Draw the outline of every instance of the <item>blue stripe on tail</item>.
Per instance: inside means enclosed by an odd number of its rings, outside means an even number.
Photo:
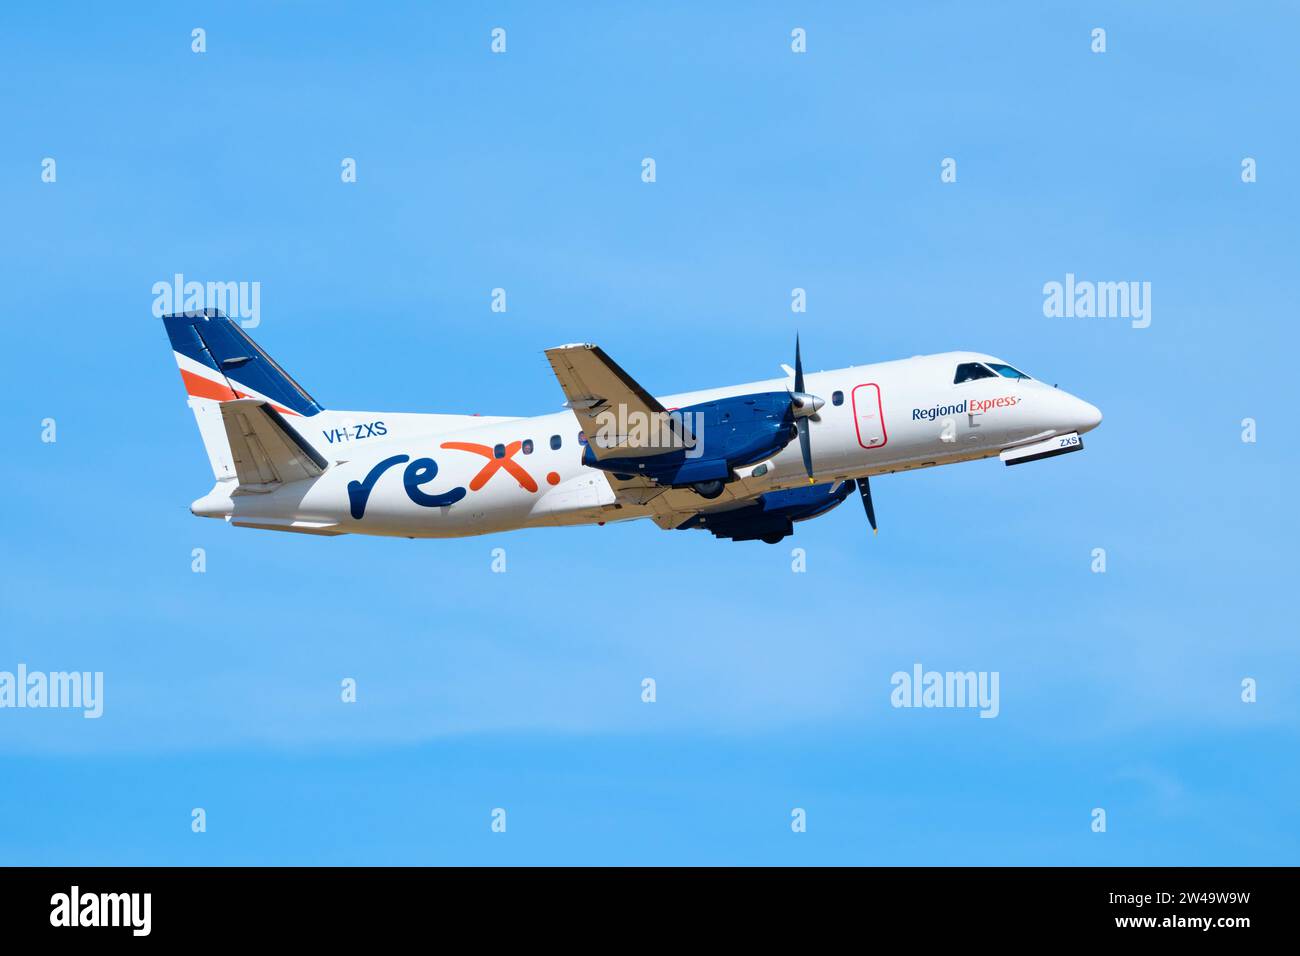
[[[304,389],[250,338],[238,324],[214,309],[166,315],[162,318],[174,350],[223,375],[235,391],[254,390],[279,405],[305,416],[312,416],[324,410]]]

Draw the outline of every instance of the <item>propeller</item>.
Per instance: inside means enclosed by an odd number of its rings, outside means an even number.
[[[865,477],[857,479],[858,488],[860,492],[865,512],[874,534],[878,533],[877,523],[869,483],[869,478]]]
[[[812,460],[810,440],[809,420],[824,405],[824,401],[819,397],[806,393],[802,365],[799,338],[797,334],[793,390],[790,394],[792,412],[795,420],[803,463],[811,485],[815,481]]]
[[[802,365],[799,335],[796,335],[796,349],[794,369],[782,366],[793,375],[793,389],[790,393],[791,409],[795,420],[803,463],[810,484],[815,483],[811,452],[809,422],[813,419],[819,420],[817,413],[824,404],[823,399],[806,392]],[[866,515],[874,534],[879,534],[868,477],[861,477],[857,482]]]

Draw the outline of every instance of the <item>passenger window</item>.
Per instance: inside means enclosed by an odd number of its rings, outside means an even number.
[[[587,439],[584,432],[579,431],[578,436],[578,442],[580,446],[587,444]]]
[[[552,450],[560,450],[562,443],[561,435],[556,434],[551,436],[550,441],[550,446]]]
[[[534,444],[532,439],[527,439],[523,441],[521,450],[524,455],[532,455],[534,448]]]
[[[832,399],[832,404],[835,406],[839,406],[843,404],[844,399],[844,395],[842,391],[837,390],[833,392]]]
[[[997,377],[995,373],[985,366],[979,363],[964,363],[958,365],[954,379],[954,384],[959,384],[980,379]]]
[[[493,451],[494,458],[501,459],[505,457],[505,444],[495,444]]]

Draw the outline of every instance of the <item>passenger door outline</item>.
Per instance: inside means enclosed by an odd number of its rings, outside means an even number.
[[[854,387],[851,398],[854,415],[855,431],[859,445],[865,449],[874,450],[884,447],[889,441],[883,413],[883,406],[880,388],[877,383],[865,383]],[[870,425],[873,419],[878,425],[879,435],[876,435]],[[868,424],[868,434],[864,436],[862,426],[865,420]],[[859,392],[864,389],[872,389],[860,398]]]

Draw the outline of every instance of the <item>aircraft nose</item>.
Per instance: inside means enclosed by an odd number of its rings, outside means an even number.
[[[1101,411],[1095,406],[1085,401],[1075,398],[1075,419],[1077,424],[1076,431],[1081,434],[1097,427],[1101,422],[1103,417]]]

